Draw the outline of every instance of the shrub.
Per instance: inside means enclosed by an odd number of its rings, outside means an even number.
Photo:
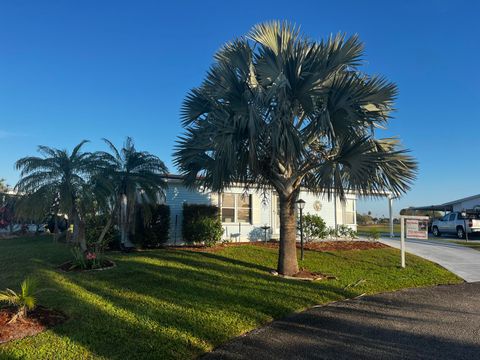
[[[213,205],[195,204],[188,204],[184,203],[183,208],[182,234],[185,242],[190,243],[199,243],[208,241],[204,238],[204,232],[200,236],[199,231],[204,229],[210,226],[215,233],[217,229],[222,229],[220,239],[223,231],[219,217],[219,208]],[[203,219],[209,219],[214,221],[208,222],[203,222]],[[200,221],[201,225],[197,225]]]
[[[87,247],[92,248],[99,246],[103,249],[108,248],[118,248],[119,238],[119,233],[115,226],[113,225],[114,221],[112,223],[104,237],[101,244],[97,244],[99,238],[111,215],[109,214],[91,215],[86,217],[86,225],[85,230],[87,242]]]
[[[37,299],[36,301],[37,287],[37,283],[34,279],[30,278],[26,278],[21,285],[21,291],[18,293],[8,288],[4,291],[0,291],[0,302],[6,302],[16,307],[17,309],[17,314],[7,323],[12,323],[19,319],[23,319],[27,317],[28,311],[32,310],[36,307]]]
[[[306,241],[310,241],[317,240],[325,238],[328,234],[327,226],[324,220],[320,216],[311,214],[306,214],[303,218],[303,229]]]
[[[338,226],[338,235],[341,237],[353,239],[357,236],[356,232],[348,226],[343,224]]]
[[[103,249],[98,245],[91,248],[85,252],[81,250],[78,246],[73,247],[71,251],[73,258],[69,270],[79,269],[83,270],[92,269],[96,269],[101,268],[105,266],[109,263],[104,257],[103,253]]]
[[[375,227],[370,230],[368,235],[367,238],[368,239],[372,241],[378,241],[380,238],[380,234],[379,230]]]
[[[220,242],[222,237],[223,232],[223,228],[221,222],[219,218],[214,219],[205,217],[200,219],[196,221],[191,225],[193,232],[194,236],[193,243],[202,243],[209,247],[213,246]]]
[[[137,229],[135,235],[135,241],[145,248],[153,248],[158,247],[167,242],[169,238],[170,222],[170,208],[168,205],[160,204],[150,206],[148,216],[145,215],[145,211],[139,211],[140,217],[137,221]]]
[[[342,224],[337,226],[337,229],[333,228],[333,227],[328,229],[328,232],[327,230],[329,236],[332,237],[339,238],[337,237],[345,238],[354,239],[357,237],[357,233],[347,225]]]

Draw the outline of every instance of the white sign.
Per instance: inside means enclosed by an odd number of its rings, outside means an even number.
[[[426,216],[401,216],[401,237],[400,241],[401,259],[401,264],[402,268],[405,268],[405,238],[418,239],[428,239],[428,224],[429,218]]]
[[[428,239],[428,222],[424,220],[416,219],[406,219],[406,238],[415,239]]]

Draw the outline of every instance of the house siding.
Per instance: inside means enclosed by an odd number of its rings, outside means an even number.
[[[457,211],[459,212],[465,210],[472,209],[476,206],[479,206],[480,204],[480,196],[472,199],[467,200],[453,204],[452,205],[453,211]]]
[[[266,225],[271,227],[267,233],[267,238],[279,238],[279,220],[277,210],[277,201],[276,194],[270,190],[264,193],[253,191],[245,192],[242,187],[233,187],[224,191],[224,193],[230,193],[251,195],[252,204],[251,223],[223,223],[224,234],[223,239],[231,241],[258,241],[264,239],[265,232],[261,227]],[[183,203],[196,204],[211,204],[221,207],[221,199],[217,193],[211,193],[207,191],[193,190],[185,187],[179,179],[168,180],[168,187],[166,191],[165,202],[170,208],[171,219],[169,244],[183,244],[182,231]],[[335,207],[333,199],[329,199],[325,196],[318,196],[306,191],[301,191],[300,196],[306,202],[303,213],[319,215],[324,219],[328,227],[334,227],[335,223],[334,211]],[[344,224],[344,204],[337,197],[337,225]],[[356,198],[355,194],[348,194],[347,199],[354,202],[354,208],[356,211]],[[316,201],[322,206],[319,210],[315,208]],[[356,231],[356,224],[348,224],[352,228]]]

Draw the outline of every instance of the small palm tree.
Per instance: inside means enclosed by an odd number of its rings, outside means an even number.
[[[281,274],[291,275],[297,272],[295,204],[302,188],[317,194],[323,194],[344,199],[347,192],[351,191],[364,196],[371,196],[388,190],[397,196],[407,191],[416,174],[417,163],[399,144],[398,139],[375,139],[375,129],[385,127],[390,119],[397,91],[396,85],[379,76],[371,76],[361,72],[363,45],[357,36],[346,38],[342,35],[332,36],[325,41],[314,41],[289,23],[271,22],[255,26],[248,35],[228,43],[215,54],[215,61],[202,84],[187,95],[182,111],[182,121],[186,132],[178,139],[175,160],[187,184],[193,186],[203,185],[215,192],[242,182],[248,188],[263,190],[274,188],[278,195],[280,204],[280,238],[278,270]]]
[[[104,152],[97,152],[96,155],[106,165],[99,177],[110,183],[110,187],[113,191],[113,213],[117,214],[118,224],[120,230],[122,246],[127,248],[133,246],[129,235],[133,227],[135,208],[138,203],[145,204],[157,203],[164,192],[166,185],[164,177],[167,173],[167,168],[163,162],[156,156],[145,151],[138,151],[136,148],[132,139],[128,136],[121,150],[117,149],[111,141],[103,139],[110,149],[112,153]]]
[[[55,149],[45,146],[39,146],[38,150],[42,157],[29,156],[16,161],[16,168],[21,171],[21,178],[15,187],[19,192],[24,193],[26,202],[31,201],[35,207],[39,207],[38,201],[44,202],[43,208],[49,207],[58,202],[57,211],[68,215],[70,222],[74,224],[73,233],[73,241],[79,244],[83,251],[87,250],[85,235],[85,226],[84,213],[87,203],[91,202],[95,195],[90,182],[91,175],[104,165],[97,157],[90,153],[80,151],[87,141],[83,140],[70,153],[66,150]]]
[[[36,307],[37,301],[36,296],[38,292],[37,289],[37,283],[34,279],[30,278],[26,278],[21,285],[21,289],[20,294],[8,288],[4,291],[0,291],[0,302],[6,302],[16,307],[17,307],[18,311],[12,318],[8,323],[12,323],[18,320],[27,318],[28,312],[32,310]]]

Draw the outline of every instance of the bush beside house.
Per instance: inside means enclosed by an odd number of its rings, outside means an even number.
[[[189,204],[185,203],[183,206],[183,214],[182,233],[184,241],[190,244],[194,244],[203,243],[207,246],[212,246],[221,241],[223,230],[219,215],[219,210],[217,206],[200,204]]]
[[[138,216],[136,223],[135,242],[139,244],[144,248],[156,248],[166,243],[169,239],[170,221],[170,206],[163,204],[155,204],[157,205],[152,205],[147,209],[142,209],[137,212]]]
[[[303,230],[305,235],[306,241],[311,241],[323,239],[328,235],[328,229],[326,224],[324,220],[320,216],[312,214],[306,214],[303,218]]]

